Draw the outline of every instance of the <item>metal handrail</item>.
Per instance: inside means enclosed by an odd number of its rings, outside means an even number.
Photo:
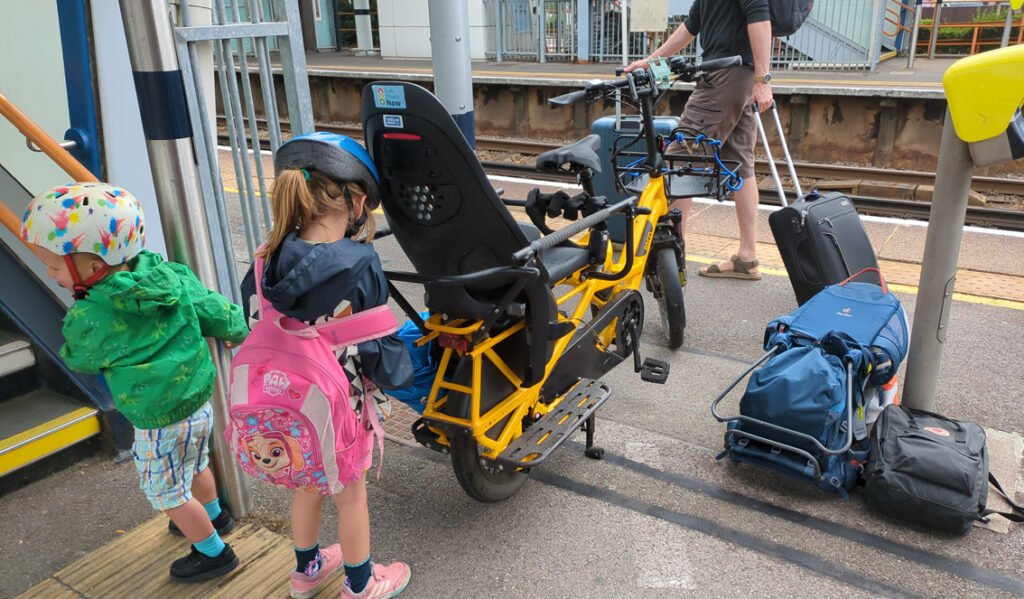
[[[26,138],[28,144],[34,144],[56,164],[76,181],[91,182],[99,181],[95,175],[90,171],[64,148],[61,144],[48,135],[40,126],[33,121],[12,102],[0,92],[0,114],[20,131]],[[0,201],[0,222],[13,234],[20,239],[21,219],[5,204]],[[35,249],[31,244],[25,243],[31,249]]]
[[[35,144],[63,170],[76,181],[85,182],[93,182],[98,181],[97,177],[76,159],[55,140],[51,137],[37,124],[2,94],[0,94],[0,113],[28,139]]]

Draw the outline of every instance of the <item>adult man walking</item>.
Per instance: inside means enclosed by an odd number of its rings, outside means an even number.
[[[757,280],[761,278],[756,255],[758,190],[753,168],[757,130],[752,104],[762,113],[771,107],[772,91],[770,86],[771,28],[768,0],[695,0],[687,18],[651,56],[628,65],[627,70],[646,67],[650,59],[674,55],[699,37],[703,50],[702,61],[738,55],[743,58],[743,65],[709,73],[696,87],[684,109],[680,125],[698,130],[723,142],[720,153],[722,159],[738,161],[743,185],[734,195],[740,235],[740,249],[730,260],[699,269],[702,276]],[[671,204],[682,211],[681,233],[684,237],[692,200],[680,199]]]

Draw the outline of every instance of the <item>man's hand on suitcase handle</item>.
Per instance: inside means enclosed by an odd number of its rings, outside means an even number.
[[[774,104],[773,93],[770,85],[759,81],[755,81],[752,93],[752,98],[755,109],[760,113],[768,111]]]

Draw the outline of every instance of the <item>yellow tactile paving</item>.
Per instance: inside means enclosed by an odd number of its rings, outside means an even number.
[[[1024,277],[982,272],[960,268],[957,274],[956,293],[979,298],[988,298],[1020,304],[1019,309],[1024,309]],[[688,259],[692,262],[708,263],[727,259],[738,250],[738,241],[725,238],[707,235],[689,234],[687,238]],[[921,265],[912,263],[887,260],[881,260],[879,265],[891,285],[905,288],[899,290],[915,293],[920,279]],[[758,254],[764,274],[785,276],[785,268],[775,244],[758,243]],[[956,297],[953,299],[968,300],[968,298]]]

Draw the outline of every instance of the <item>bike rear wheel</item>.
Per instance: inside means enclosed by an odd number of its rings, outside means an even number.
[[[481,447],[471,434],[460,433],[451,436],[451,457],[454,474],[463,490],[475,500],[486,503],[500,502],[514,495],[527,480],[528,474],[507,469],[501,470],[481,458]],[[514,388],[500,372],[496,377],[488,373],[495,368],[485,361],[481,375],[481,412],[485,411],[506,397]],[[449,391],[447,414],[468,419],[470,408],[470,398],[468,394]],[[472,360],[468,356],[460,359],[453,374],[453,382],[461,385],[472,386]],[[503,427],[504,421],[495,426]]]
[[[674,350],[683,344],[686,321],[683,288],[679,279],[679,266],[675,250],[671,248],[661,248],[655,255],[657,263],[656,278],[661,291],[657,296],[662,323],[670,348]]]

